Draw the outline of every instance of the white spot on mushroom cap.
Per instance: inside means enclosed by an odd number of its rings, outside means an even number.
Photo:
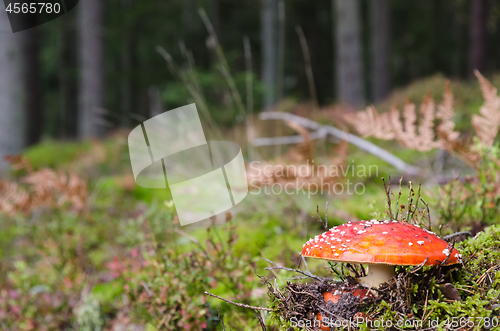
[[[388,232],[384,232],[381,234],[388,234]]]
[[[450,255],[450,252],[448,248],[446,248],[443,250],[443,254],[447,255],[446,256]]]
[[[418,241],[416,242],[420,245],[423,245],[424,243],[424,241]]]
[[[361,234],[367,231],[365,230],[361,230],[357,232],[357,234]]]
[[[408,243],[410,247],[411,246],[414,244],[411,242]]]

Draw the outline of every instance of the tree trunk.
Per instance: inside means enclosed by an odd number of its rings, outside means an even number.
[[[148,89],[149,103],[149,114],[148,118],[151,118],[156,116],[164,112],[164,107],[161,95],[161,91],[159,87],[157,86],[152,86]]]
[[[390,5],[389,0],[371,0],[369,9],[370,13],[371,52],[371,86],[372,102],[378,102],[384,99],[390,91],[390,32],[389,13]]]
[[[278,24],[277,20],[278,16],[278,0],[262,0],[261,15],[261,31],[262,53],[262,79],[264,86],[264,91],[263,108],[267,108],[275,104],[277,99],[277,74],[278,40],[277,36]]]
[[[188,29],[192,28],[193,25],[195,20],[196,10],[196,4],[195,0],[184,0],[183,2],[182,0],[183,6],[183,11],[182,15],[183,21],[184,26]]]
[[[363,75],[363,70],[361,54],[360,19],[360,15],[359,0],[333,0],[335,12],[336,32],[335,30],[336,40],[336,83],[337,95],[340,101],[352,107],[356,107],[362,104],[364,100]]]
[[[476,69],[483,72],[486,68],[487,50],[487,30],[488,8],[488,0],[472,0],[471,5],[470,39],[469,60],[469,75],[473,77],[473,71]]]
[[[24,111],[26,115],[26,141],[27,145],[32,145],[37,143],[41,138],[43,131],[43,116],[40,65],[39,57],[40,51],[40,46],[39,42],[40,36],[39,29],[35,27],[22,32],[21,35],[15,37],[22,38],[22,75],[24,94]]]
[[[62,120],[62,124],[61,133],[64,138],[76,138],[78,135],[78,93],[77,70],[77,57],[76,50],[77,44],[75,41],[76,38],[75,13],[72,11],[60,18],[63,27],[61,33],[61,68],[59,76],[59,80],[62,110],[61,116]]]
[[[9,166],[2,157],[8,155],[20,153],[25,145],[25,122],[26,118],[23,112],[23,103],[24,97],[23,92],[22,69],[22,40],[24,32],[13,34],[5,10],[0,10],[0,171],[4,170]]]
[[[103,44],[101,39],[102,29],[102,0],[87,0],[79,2],[79,69],[80,73],[79,96],[79,134],[82,138],[103,136],[103,127],[100,123],[99,108],[103,108],[103,90],[104,86],[103,79]]]
[[[127,128],[131,127],[131,117],[135,99],[133,96],[134,91],[132,87],[133,73],[133,57],[134,51],[132,37],[133,26],[132,26],[122,18],[122,41],[121,64],[121,82],[120,80],[121,88],[121,113],[120,118],[121,126]],[[122,0],[122,15],[124,18],[126,14],[132,10],[132,0]]]
[[[221,39],[222,38],[221,33],[220,21],[220,17],[219,10],[220,12],[219,4],[219,0],[209,0],[209,5],[210,19],[214,28],[215,32],[219,39]]]

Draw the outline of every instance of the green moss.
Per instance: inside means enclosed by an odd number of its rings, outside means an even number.
[[[35,170],[46,167],[53,168],[75,160],[81,153],[88,152],[91,147],[91,142],[85,142],[57,141],[50,140],[46,140],[25,150],[23,153],[28,159]]]
[[[413,318],[403,320],[401,314],[397,314],[392,310],[393,306],[383,301],[376,307],[367,308],[369,312],[375,311],[379,313],[378,319],[397,325],[401,329],[415,329],[432,327],[438,330],[468,326],[476,330],[482,330],[488,327],[488,322],[492,326],[491,330],[500,330],[496,325],[500,325],[500,319],[493,314],[493,304],[497,303],[500,296],[500,269],[498,265],[500,258],[500,226],[496,225],[488,228],[477,236],[460,243],[455,247],[461,252],[464,266],[452,275],[452,284],[458,289],[461,299],[460,301],[447,300],[441,292],[439,286],[433,278],[426,288],[421,290],[427,291],[430,299],[426,302],[422,300],[421,292],[414,286],[408,289],[409,295],[417,299],[412,306]],[[429,272],[431,268],[425,268],[423,272]],[[384,330],[384,326],[375,329]],[[400,268],[400,273],[404,270]]]

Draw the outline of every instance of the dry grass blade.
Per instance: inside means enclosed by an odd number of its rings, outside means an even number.
[[[308,81],[310,96],[313,102],[313,112],[317,112],[318,105],[316,88],[313,74],[311,57],[310,56],[309,50],[305,36],[301,26],[296,26],[296,30],[301,46],[305,64],[306,76]]]
[[[211,43],[210,44],[214,50],[220,64],[221,73],[227,82],[232,96],[240,113],[244,115],[246,113],[241,96],[238,91],[236,84],[231,74],[230,69],[228,63],[218,39],[213,26],[205,11],[201,7],[199,10],[199,14],[209,34],[210,39]]]
[[[223,331],[225,331],[225,326],[223,321],[221,317],[220,310],[221,309],[217,308],[218,313],[218,317],[221,323]]]
[[[478,283],[479,285],[485,280],[489,273],[490,272],[498,268],[500,268],[500,266],[496,265],[490,268],[486,271],[483,274],[477,281],[477,285]]]
[[[260,326],[263,331],[267,331],[267,329],[265,325],[264,321],[258,310],[256,310],[254,311],[257,319],[258,319],[259,323]]]

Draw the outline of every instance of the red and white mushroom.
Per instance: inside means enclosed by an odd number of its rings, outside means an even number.
[[[364,288],[357,288],[353,289],[349,289],[341,290],[336,289],[332,291],[327,291],[322,294],[326,302],[331,302],[335,304],[341,299],[344,294],[350,293],[361,301],[367,298],[375,298],[371,290]],[[323,319],[323,315],[320,311],[316,315],[317,320],[321,322],[320,327],[323,330],[331,330],[327,323]]]
[[[376,287],[394,277],[394,265],[418,265],[425,262],[425,265],[436,265],[441,263],[448,265],[460,263],[461,255],[455,248],[450,248],[448,243],[429,231],[412,224],[396,221],[384,221],[370,220],[372,221],[349,222],[333,228],[326,232],[310,240],[303,246],[301,256],[341,262],[364,264],[369,264],[368,276],[358,278],[358,282],[369,287]]]

